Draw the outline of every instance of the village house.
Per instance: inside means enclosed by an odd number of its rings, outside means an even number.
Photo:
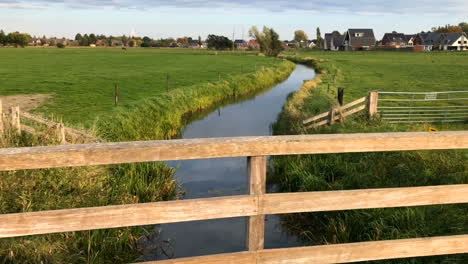
[[[451,33],[449,34],[442,34],[442,35],[439,41],[439,48],[440,50],[449,51],[468,51],[468,39],[466,34],[462,33]]]
[[[245,40],[241,40],[239,39],[234,41],[234,45],[236,49],[241,49],[243,50],[248,49],[248,44]]]
[[[416,37],[416,35],[412,34],[414,35],[406,35],[405,33],[405,38],[406,46],[408,47],[412,47],[414,46],[414,42]]]
[[[343,46],[343,44],[344,36],[340,33],[337,31],[332,31],[334,32],[325,34],[323,50],[337,51],[341,49],[339,48]]]
[[[248,45],[249,49],[257,50],[261,48],[260,47],[259,43],[255,40],[249,40]]]
[[[371,49],[375,46],[376,42],[376,40],[374,34],[373,29],[348,29],[344,36],[343,46],[344,50],[348,50],[346,51],[353,50],[367,50]]]
[[[386,33],[383,37],[381,43],[382,46],[389,48],[398,48],[405,47],[407,44],[405,34],[401,33],[396,33],[398,32],[394,31],[391,33]]]

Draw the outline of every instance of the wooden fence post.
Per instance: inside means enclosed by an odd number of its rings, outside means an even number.
[[[335,122],[335,118],[336,110],[335,106],[332,106],[329,112],[328,121],[329,125],[333,125]]]
[[[118,86],[119,85],[115,84],[115,106],[119,105],[118,104],[119,99],[118,96],[119,98],[119,93]]]
[[[249,194],[258,196],[266,193],[266,170],[267,162],[265,156],[258,156],[254,157],[248,157],[248,163],[249,187]],[[256,216],[252,216],[248,218],[246,237],[247,247],[247,251],[255,251],[264,249],[265,218],[265,215],[260,215]]]
[[[369,118],[372,118],[377,114],[378,110],[378,98],[379,96],[377,91],[372,91],[369,93],[368,100],[368,112]]]
[[[58,138],[61,143],[61,144],[65,144],[67,143],[66,138],[65,128],[63,124],[64,123],[58,123],[57,126],[57,130]]]
[[[338,88],[338,93],[337,97],[339,105],[342,106],[344,105],[344,88]]]
[[[20,110],[19,106],[15,106],[17,107],[12,107],[10,108],[11,116],[11,127],[15,129],[16,129],[18,134],[21,134],[21,127],[20,114]]]

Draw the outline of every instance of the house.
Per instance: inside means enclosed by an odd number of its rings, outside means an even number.
[[[381,45],[390,48],[398,48],[403,47],[407,45],[405,34],[401,33],[397,33],[396,31],[391,32],[393,33],[388,33],[384,34],[383,39],[382,37]]]
[[[405,38],[406,46],[412,47],[413,45],[414,47],[414,43],[416,36],[417,35],[406,35],[405,33]]]
[[[284,45],[288,48],[292,48],[294,49],[299,48],[300,43],[294,40],[290,41],[286,41],[288,40],[284,41]]]
[[[123,44],[122,40],[114,39],[116,40],[111,40],[111,46],[123,46]]]
[[[440,48],[440,50],[445,50],[445,51],[449,50],[464,51],[468,51],[468,38],[466,34],[464,33],[452,33],[448,34],[443,34],[443,39],[439,42]]]
[[[343,44],[343,48],[346,50],[367,50],[371,49],[375,46],[376,42],[376,40],[374,34],[373,29],[348,29],[344,36]]]
[[[260,47],[259,43],[255,40],[249,40],[248,45],[249,48],[255,50],[261,49],[260,48]]]
[[[107,42],[105,39],[101,39],[96,41],[96,46],[106,46]]]
[[[424,46],[424,51],[431,51],[440,49],[440,45],[443,37],[443,34],[439,33],[434,33],[430,32],[432,33],[427,33],[427,36],[426,34],[422,45]]]
[[[337,31],[332,31],[334,32],[325,34],[324,44],[323,49],[325,50],[338,51],[343,44],[344,36],[340,33]]]
[[[247,49],[248,47],[248,43],[244,40],[238,40],[240,39],[234,41],[234,45],[236,49]]]

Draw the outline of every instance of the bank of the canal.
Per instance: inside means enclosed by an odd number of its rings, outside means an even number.
[[[266,136],[272,134],[271,125],[275,122],[287,99],[288,95],[300,89],[305,81],[315,78],[314,69],[298,64],[287,80],[270,89],[241,102],[221,107],[203,117],[187,125],[182,135],[183,139],[196,138],[230,137],[251,136]],[[164,225],[160,226],[160,234],[157,241],[166,241],[166,254],[173,258],[230,252],[241,251],[245,250],[245,238],[246,218],[236,218]],[[202,160],[170,162],[169,165],[177,168],[176,177],[185,193],[182,199],[189,199],[246,194],[247,188],[247,163],[245,158],[229,158],[225,159]],[[267,216],[265,246],[271,248],[297,246],[299,242],[296,236],[288,236],[281,226],[278,216]],[[149,260],[162,257],[154,251],[148,250],[145,258]]]

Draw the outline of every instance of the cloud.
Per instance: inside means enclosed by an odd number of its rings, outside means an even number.
[[[55,6],[62,6],[66,8],[97,9],[130,9],[147,10],[170,9],[201,9],[246,10],[252,9],[270,12],[300,11],[305,12],[323,12],[357,14],[412,14],[418,16],[435,13],[458,14],[464,14],[468,13],[468,2],[465,0],[447,0],[443,1],[423,0],[394,0],[390,1],[386,0],[327,1],[323,0],[296,1],[280,0],[175,0],[171,1],[153,0],[84,0],[80,1],[68,0],[41,0],[37,1],[27,0],[0,0],[0,7],[23,8],[45,8]]]

